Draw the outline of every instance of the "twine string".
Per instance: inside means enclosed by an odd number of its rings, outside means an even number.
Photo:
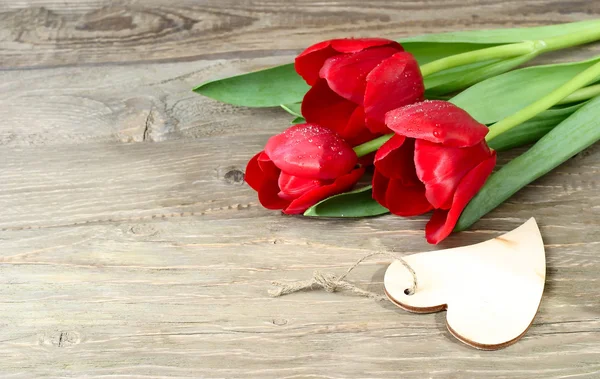
[[[387,252],[375,252],[366,255],[353,264],[345,273],[338,277],[334,274],[319,271],[315,271],[312,278],[308,280],[293,282],[287,282],[273,281],[272,285],[279,287],[268,292],[273,297],[278,297],[301,291],[306,291],[321,288],[328,292],[332,293],[342,289],[358,295],[374,299],[379,301],[386,300],[388,297],[370,291],[364,290],[347,281],[344,280],[358,265],[367,259],[379,255],[385,255],[401,262],[405,268],[409,271],[413,279],[410,287],[405,290],[406,295],[410,295],[414,294],[417,288],[417,277],[415,272],[411,266],[399,255]]]

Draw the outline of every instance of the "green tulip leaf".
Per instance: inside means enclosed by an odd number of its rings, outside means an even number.
[[[490,176],[482,188],[466,207],[458,221],[454,231],[461,231],[468,228],[486,214],[494,209],[518,191],[530,183],[544,175],[600,139],[600,96],[591,100],[549,132],[527,151],[511,161]]]
[[[352,191],[332,196],[318,203],[305,211],[304,216],[319,217],[351,218],[373,216],[381,215],[389,212],[387,208],[383,207],[372,198],[371,185]]]
[[[285,104],[300,102],[309,88],[302,78],[295,72],[293,64],[287,64],[259,71],[208,82],[200,85],[193,89],[194,92],[222,102],[234,105],[252,107],[273,107]]]
[[[581,72],[598,62],[600,58],[595,58],[590,60],[581,62],[535,66],[508,72],[483,81],[471,87],[454,97],[449,101],[469,112],[477,121],[486,124],[491,124],[513,114],[561,86]]]

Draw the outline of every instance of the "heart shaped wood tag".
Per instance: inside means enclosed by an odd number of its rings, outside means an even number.
[[[407,290],[413,283],[413,275],[398,261],[393,262],[386,271],[384,281],[386,293],[390,300],[405,310],[418,313],[428,313],[447,310],[447,326],[449,331],[462,342],[479,349],[493,350],[505,347],[519,340],[529,328],[538,310],[544,288],[546,270],[544,245],[535,219],[531,218],[525,224],[506,234],[485,242],[469,246],[410,255],[403,258],[415,272],[418,281],[416,291],[412,294]]]

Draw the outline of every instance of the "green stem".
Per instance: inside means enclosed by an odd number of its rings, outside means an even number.
[[[364,143],[353,148],[359,158],[377,150],[395,134],[388,134]]]
[[[420,67],[423,78],[429,76],[435,73],[456,67],[488,60],[509,58],[532,53],[544,47],[536,41],[525,41],[519,43],[497,46],[473,51],[450,56],[425,64]]]
[[[557,37],[551,37],[544,40],[531,40],[510,44],[497,46],[473,51],[455,55],[444,58],[422,65],[421,70],[423,77],[429,76],[435,73],[456,67],[496,59],[505,59],[530,54],[537,55],[543,53],[562,49],[592,42],[600,39],[600,27],[594,26],[586,30]]]
[[[600,84],[594,85],[582,88],[574,92],[557,103],[557,105],[569,104],[572,103],[579,102],[593,98],[600,95]]]
[[[545,47],[543,48],[543,52],[556,51],[565,48],[571,47],[588,43],[593,42],[600,39],[600,28],[597,24],[588,29],[577,33],[573,33],[561,36],[548,38],[543,41],[545,43]]]
[[[490,127],[486,139],[489,142],[499,135],[528,120],[534,117],[538,114],[548,109],[576,91],[581,88],[592,82],[600,76],[600,63],[597,63],[585,70],[557,89],[540,99],[510,116],[498,122]]]

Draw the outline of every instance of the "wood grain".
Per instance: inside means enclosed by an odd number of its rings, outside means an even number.
[[[600,376],[599,190],[600,146],[592,147],[523,190],[467,231],[451,237],[441,248],[479,242],[506,232],[535,215],[546,244],[548,270],[545,294],[533,327],[519,343],[497,353],[482,353],[460,345],[445,329],[444,315],[411,315],[392,305],[341,294],[309,292],[273,300],[266,294],[272,280],[307,280],[316,269],[340,272],[368,252],[385,249],[407,254],[434,249],[422,238],[426,217],[405,219],[389,216],[360,220],[318,220],[285,216],[260,208],[255,195],[242,181],[246,160],[263,146],[269,136],[286,127],[290,119],[282,110],[234,108],[193,94],[190,88],[203,81],[291,61],[295,52],[318,39],[351,34],[394,37],[424,32],[518,25],[535,25],[595,18],[600,12],[597,2],[579,1],[340,1],[68,1],[0,1],[0,261],[0,377],[21,378],[44,377],[255,378],[596,378]],[[363,287],[380,293],[387,261],[368,262],[349,278]],[[598,53],[598,46],[546,56],[546,60],[574,60]],[[519,152],[500,155],[501,164]]]
[[[60,66],[81,66],[102,64],[212,60],[232,57],[255,58],[271,55],[296,53],[311,43],[328,38],[352,35],[397,38],[401,36],[460,29],[476,29],[525,25],[541,25],[595,18],[600,12],[600,3],[593,1],[569,1],[563,0],[543,1],[485,0],[371,1],[349,0],[338,2],[319,2],[311,0],[288,1],[270,0],[260,2],[228,0],[148,0],[142,1],[80,0],[76,1],[34,0],[15,2],[4,0],[1,5],[0,24],[0,68],[22,68]]]

